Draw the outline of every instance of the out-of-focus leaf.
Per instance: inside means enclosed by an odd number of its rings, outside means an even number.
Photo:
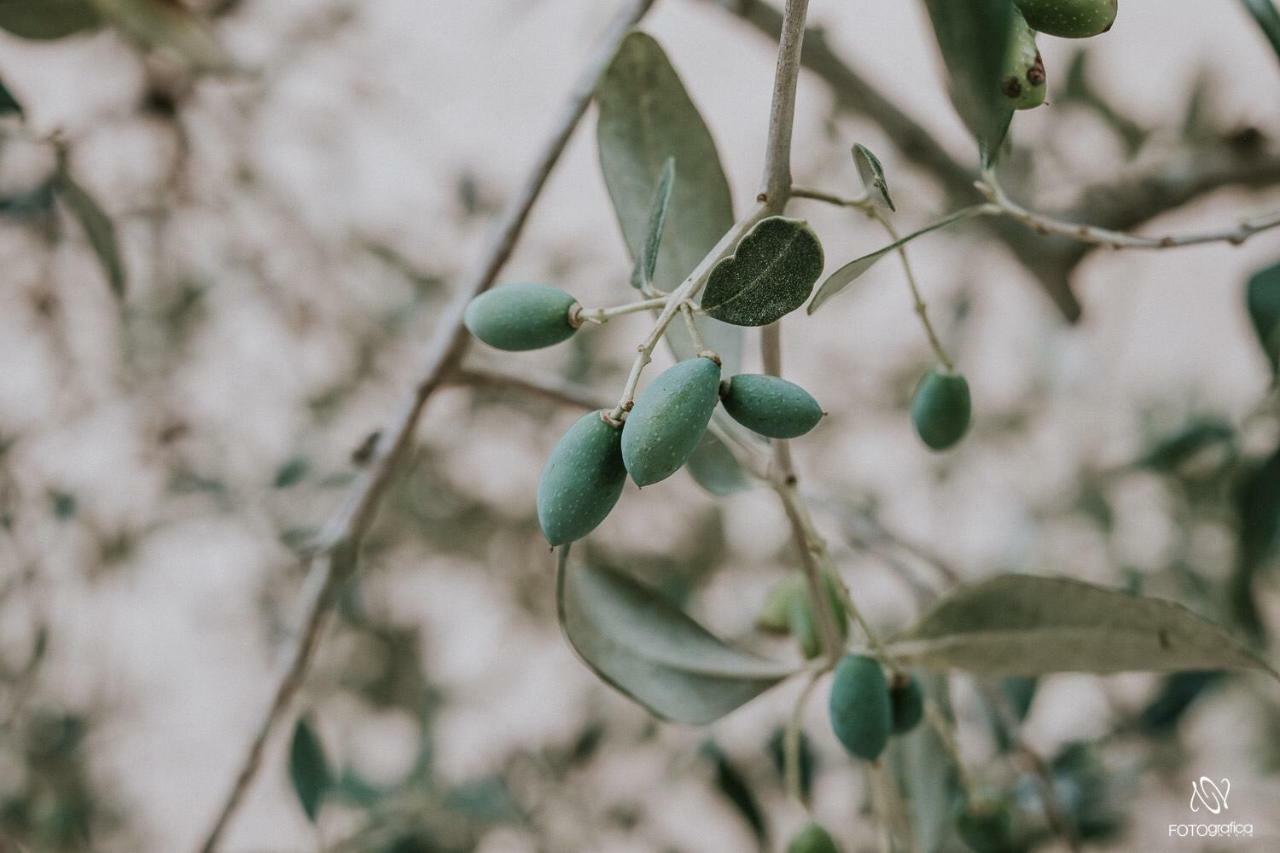
[[[513,821],[520,817],[520,809],[503,779],[499,777],[490,777],[464,783],[450,790],[445,798],[445,805],[452,811],[459,812],[474,820],[488,824],[493,823]]]
[[[1280,13],[1272,0],[1242,0],[1245,7],[1255,20],[1276,53],[1280,58]]]
[[[1230,582],[1229,602],[1234,619],[1254,637],[1262,637],[1263,622],[1254,598],[1253,581],[1259,571],[1274,561],[1280,539],[1280,449],[1263,462],[1245,471],[1237,484],[1234,495],[1237,517],[1238,530],[1237,563]]]
[[[948,73],[951,98],[958,112],[978,142],[983,162],[993,164],[1010,125],[1013,111],[1001,94],[1002,67],[1013,29],[1014,0],[924,0]]]
[[[765,816],[755,795],[745,777],[718,745],[713,740],[704,743],[701,751],[713,765],[715,772],[715,785],[719,791],[734,807],[751,829],[758,842],[762,844],[766,841],[768,835]]]
[[[118,299],[123,300],[126,292],[126,272],[118,243],[114,224],[98,203],[72,176],[63,157],[60,161],[55,184],[55,192],[82,227],[102,268],[112,292]]]
[[[204,71],[225,71],[232,67],[230,59],[206,23],[181,4],[165,0],[92,0],[102,14],[127,36],[145,47],[170,54],[190,67]]]
[[[821,306],[844,290],[850,284],[864,274],[885,256],[919,237],[984,212],[984,206],[978,205],[959,210],[874,252],[851,261],[838,269],[822,282],[807,308],[809,314],[816,312]]]
[[[0,28],[24,38],[36,40],[50,40],[97,28],[102,21],[90,0],[0,0]]]
[[[273,481],[273,486],[278,489],[283,489],[291,487],[302,481],[307,475],[310,469],[310,465],[307,459],[303,457],[292,457],[279,467]]]
[[[852,153],[856,168],[870,200],[879,207],[894,212],[896,208],[892,200],[883,168],[879,158],[866,147],[860,144],[854,144]]]
[[[569,565],[566,548],[561,547],[557,586],[560,623],[569,641],[588,666],[605,681],[662,718],[697,725],[710,723],[764,692],[792,673],[795,667],[760,658],[724,643],[656,592],[619,573],[609,570]]]
[[[1274,371],[1280,370],[1280,263],[1257,272],[1249,281],[1246,290],[1248,311],[1259,342]]]
[[[1234,457],[1235,430],[1229,423],[1215,418],[1196,418],[1177,431],[1156,443],[1138,462],[1138,466],[1164,472],[1172,472],[1181,468],[1193,458],[1210,448],[1228,446]]]
[[[807,802],[810,798],[817,760],[814,751],[807,735],[801,730],[799,739],[798,758],[800,789],[801,795]],[[768,745],[769,754],[780,781],[785,782],[785,729],[778,727],[770,738]]]
[[[959,779],[955,766],[945,758],[949,753],[932,725],[923,722],[907,734],[891,739],[890,755],[903,792],[906,796],[908,813],[915,842],[920,853],[939,853],[956,848],[951,846],[954,806],[961,794]],[[919,681],[927,699],[934,702],[944,717],[950,718],[945,676],[921,675]]]
[[[721,260],[711,271],[700,303],[709,316],[739,326],[762,326],[775,322],[804,304],[823,269],[824,261],[821,243],[805,221],[776,216],[759,221],[739,242],[734,254]]]
[[[1000,689],[1009,703],[1017,720],[1021,721],[1025,719],[1031,707],[1038,685],[1038,681],[1035,677],[1014,676],[1003,679],[1000,684]]]
[[[599,110],[597,136],[600,159],[606,183],[625,240],[633,258],[641,257],[649,235],[652,204],[667,158],[673,158],[678,179],[673,187],[665,234],[660,250],[653,284],[661,291],[670,291],[680,284],[734,224],[730,192],[713,139],[661,46],[649,35],[635,31],[625,38],[596,91]],[[728,372],[735,372],[741,356],[742,330],[700,316],[697,323],[706,344],[720,355]],[[682,322],[670,325],[666,338],[678,359],[694,357],[697,352]]]
[[[641,251],[636,259],[632,277],[632,286],[641,289],[653,286],[660,249],[675,179],[675,160],[670,156],[665,162],[656,188],[650,209],[647,235]]]
[[[23,115],[23,108],[4,83],[3,80],[0,80],[0,117],[12,114]]]
[[[957,669],[992,675],[1030,675],[1070,671],[1101,673],[1206,669],[1258,669],[1280,678],[1271,666],[1215,624],[1170,601],[1140,597],[1070,579],[1009,575],[959,589],[943,598],[920,622],[890,643],[891,654],[905,664],[941,670]]]
[[[310,822],[315,822],[325,795],[332,783],[332,777],[322,743],[306,717],[297,720],[291,741],[289,759],[289,775],[295,793]]]
[[[1172,731],[1196,701],[1225,675],[1220,671],[1191,671],[1172,674],[1164,679],[1160,690],[1139,714],[1138,723],[1144,733],[1155,736],[1165,735]]]
[[[43,182],[32,189],[5,196],[0,196],[0,216],[6,216],[21,220],[46,216],[54,209],[55,195],[54,186],[56,179]]]
[[[731,451],[720,439],[709,431],[704,435],[697,447],[686,463],[686,468],[695,481],[705,490],[716,497],[724,497],[752,488],[752,480],[739,464]]]

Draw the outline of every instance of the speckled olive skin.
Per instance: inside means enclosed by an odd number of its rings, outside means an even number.
[[[789,439],[805,435],[819,423],[824,413],[817,401],[800,386],[781,378],[757,374],[740,374],[733,377],[721,386],[721,399],[727,412],[745,427],[770,438]]]
[[[795,836],[787,847],[787,853],[840,853],[839,848],[831,836],[823,827],[816,823],[810,823]]]
[[[890,701],[892,712],[892,732],[897,735],[905,734],[915,728],[923,717],[924,709],[924,696],[918,680],[913,676],[907,676],[902,681],[895,680],[890,687]]]
[[[580,539],[589,533],[605,519],[618,500],[625,484],[626,473],[621,454],[621,429],[604,421],[598,411],[583,416],[567,431],[554,448],[542,472],[537,495],[537,510],[540,526],[549,543],[554,546]]]
[[[892,712],[887,681],[880,664],[872,658],[859,655],[848,655],[841,660],[836,669],[829,700],[830,723],[837,738],[851,754],[869,761],[875,761],[885,748],[892,727]]]
[[[1036,44],[1034,31],[1029,27],[1023,17],[1015,9],[1013,29],[1002,76],[1002,92],[1014,108],[1020,110],[1032,109],[1044,103],[1047,91],[1047,75],[1043,60]]]
[[[625,422],[622,434],[622,454],[627,470],[638,485],[643,486],[659,482],[675,473],[695,450],[707,427],[718,400],[721,369],[716,361],[706,357],[698,357],[678,363],[659,376],[639,395]]]
[[[971,401],[968,383],[962,375],[931,370],[923,377],[916,390],[911,405],[911,415],[918,434],[924,443],[933,450],[942,451],[954,446],[967,432],[971,418]]]
[[[526,351],[550,346],[567,340],[577,329],[570,321],[570,312],[577,303],[571,295],[554,287],[538,284],[510,284],[497,287],[473,299],[467,307],[464,316],[464,324],[474,336],[493,347],[509,351]]]
[[[1118,0],[1016,0],[1017,5],[1029,25],[1035,30],[1049,35],[1067,38],[1087,38],[1106,32],[1112,27],[1118,12]]]

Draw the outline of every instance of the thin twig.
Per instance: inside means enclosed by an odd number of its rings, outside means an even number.
[[[844,197],[817,189],[797,187],[793,187],[791,192],[792,198],[806,199],[820,202],[835,206],[859,209],[870,216],[874,210],[874,203],[866,196],[855,198]]]
[[[929,318],[927,304],[923,298],[910,262],[906,245],[899,245],[896,250],[905,274],[913,304],[913,308],[922,326],[934,355],[948,372],[954,371],[954,363],[943,346]],[[879,209],[873,209],[870,215],[882,226],[894,244],[900,240],[899,234],[888,218]]]
[[[541,376],[490,366],[478,367],[464,366],[451,372],[448,378],[448,384],[507,388],[527,393],[557,403],[587,409],[604,409],[609,407],[611,401],[602,393],[554,375]]]
[[[259,769],[266,743],[304,679],[328,613],[342,584],[354,572],[360,543],[375,518],[382,497],[410,444],[425,403],[461,360],[469,340],[462,321],[467,302],[491,286],[513,250],[533,206],[589,104],[597,84],[627,32],[649,9],[655,0],[631,0],[617,14],[570,93],[523,186],[506,207],[494,230],[494,236],[475,270],[459,290],[457,298],[440,323],[427,350],[421,375],[392,424],[379,432],[366,465],[352,487],[344,507],[329,523],[319,551],[312,561],[306,588],[314,591],[307,599],[301,628],[284,658],[284,665],[265,714],[241,762],[233,784],[200,848],[203,853],[214,853]]]
[[[783,745],[784,775],[785,788],[789,795],[808,811],[809,805],[804,795],[801,777],[800,751],[804,711],[813,691],[824,674],[830,670],[828,665],[814,671],[796,699],[784,733]]]
[[[665,307],[668,297],[664,295],[659,295],[645,300],[612,307],[589,309],[581,308],[573,315],[573,319],[580,323],[603,324],[616,317]]]

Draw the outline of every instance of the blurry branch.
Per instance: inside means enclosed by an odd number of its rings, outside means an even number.
[[[409,446],[426,402],[460,363],[469,342],[462,320],[467,302],[491,286],[513,250],[533,206],[591,100],[598,81],[628,31],[649,9],[655,0],[628,0],[614,19],[570,93],[523,186],[501,214],[490,245],[441,320],[428,347],[421,375],[396,418],[378,433],[370,449],[368,461],[353,484],[345,506],[329,523],[312,560],[304,597],[305,614],[300,633],[285,656],[285,661],[267,710],[243,758],[233,784],[200,848],[205,853],[216,850],[228,825],[241,804],[259,768],[266,743],[302,683],[337,592],[355,570],[361,542],[374,520],[383,496]]]
[[[1158,216],[1224,188],[1235,186],[1258,190],[1280,185],[1280,155],[1229,137],[1197,145],[1149,171],[1096,182],[1083,188],[1074,204],[1054,214],[1054,218],[1070,221],[1088,221],[1113,231],[1129,231]],[[879,125],[906,159],[934,177],[952,199],[971,200],[976,172],[955,159],[923,124],[903,111],[851,65],[829,47],[820,28],[808,28],[801,64],[829,84],[838,106],[852,113],[863,115]],[[1083,246],[1073,241],[1039,237],[1009,220],[993,220],[988,224],[1019,262],[1039,279],[1042,287],[1069,321],[1078,319],[1081,309],[1070,289],[1071,271],[1097,246]],[[700,0],[720,7],[742,19],[770,39],[779,37],[782,14],[766,0]]]
[[[451,373],[448,380],[449,384],[504,388],[527,393],[556,403],[588,409],[609,409],[613,403],[607,396],[584,386],[555,376],[538,376],[489,367],[462,367]]]

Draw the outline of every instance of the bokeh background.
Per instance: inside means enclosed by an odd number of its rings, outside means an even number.
[[[615,4],[574,0],[196,2],[240,72],[199,76],[111,31],[41,43],[0,33],[0,77],[26,110],[0,124],[0,850],[168,851],[194,848],[224,795],[270,693],[275,656],[294,627],[305,545],[341,500],[357,446],[395,410],[461,271],[480,253],[491,216],[514,191]],[[974,387],[975,434],[954,454],[930,456],[914,438],[904,404],[930,357],[897,265],[887,261],[817,315],[784,320],[786,374],[811,390],[832,415],[794,449],[803,483],[845,578],[877,627],[901,627],[919,610],[918,590],[1001,571],[1052,572],[1175,598],[1261,642],[1280,622],[1276,575],[1240,568],[1240,489],[1277,440],[1268,364],[1248,323],[1243,282],[1280,256],[1280,240],[1266,234],[1242,247],[1086,255],[1019,230],[974,224],[915,243],[912,256],[941,335]],[[770,741],[787,717],[797,685],[783,686],[706,731],[660,724],[597,681],[575,658],[556,626],[552,563],[532,515],[537,472],[574,409],[500,385],[449,388],[434,398],[299,700],[341,781],[313,827],[289,784],[287,730],[271,741],[263,772],[225,841],[230,851],[741,851],[778,849],[805,817],[784,795]],[[1157,233],[1222,226],[1280,204],[1280,64],[1240,4],[1222,0],[1126,0],[1114,31],[1085,45],[1042,37],[1052,104],[1018,117],[1005,183],[1016,197],[1040,209]],[[1022,736],[1057,772],[1094,849],[1276,849],[1280,836],[1277,690],[1254,677],[1058,676],[1040,680]],[[956,205],[975,152],[947,99],[921,4],[815,1],[826,71],[802,77],[794,159],[797,183],[852,196],[860,190],[848,147],[862,141],[883,159],[905,231]],[[751,622],[770,585],[796,564],[782,510],[766,488],[714,500],[683,474],[642,494],[632,487],[586,552],[668,589],[721,634],[788,656],[790,644],[756,636]],[[663,43],[714,134],[739,208],[756,192],[774,58],[767,4],[662,0],[643,26]],[[555,282],[592,306],[627,301],[629,265],[600,176],[589,114],[557,169],[502,279]],[[647,321],[633,315],[551,351],[507,356],[477,345],[467,364],[567,382],[613,398]],[[841,753],[815,701],[809,719],[814,811],[856,849],[875,849],[862,772]],[[128,275],[123,297],[114,296],[77,220],[46,190],[61,145],[70,171],[114,220]],[[1212,846],[1168,840],[1166,824],[1187,820],[1191,778],[1231,778],[1231,818],[1255,823],[1254,841]],[[1019,784],[975,685],[960,677],[952,687],[965,757],[992,784]],[[830,268],[882,245],[884,236],[858,213],[796,201],[825,243]],[[932,136],[960,173],[928,154],[854,84],[861,79]],[[1195,452],[1147,456],[1190,428]]]

